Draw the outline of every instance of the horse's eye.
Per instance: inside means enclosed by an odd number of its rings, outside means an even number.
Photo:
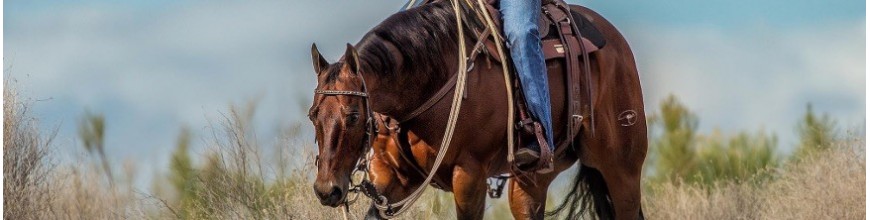
[[[347,115],[347,124],[351,125],[355,125],[359,118],[359,113],[357,112],[352,112]]]
[[[316,118],[316,113],[314,111],[310,111],[307,116],[308,116],[309,120],[312,122],[314,122]]]

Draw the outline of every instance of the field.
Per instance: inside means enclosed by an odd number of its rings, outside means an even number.
[[[4,94],[4,219],[321,219],[342,219],[342,210],[320,206],[311,189],[314,152],[301,149],[315,149],[310,144],[297,141],[298,129],[287,129],[276,146],[260,146],[249,126],[252,106],[232,107],[226,117],[215,124],[209,137],[194,139],[189,131],[181,133],[167,173],[156,178],[153,189],[146,190],[134,188],[135,167],[130,163],[109,164],[102,152],[102,119],[97,113],[83,117],[80,135],[88,156],[75,164],[57,162],[57,146],[52,143],[53,134],[38,127],[38,120],[29,111],[32,101],[18,95],[13,85],[6,83]],[[692,127],[691,114],[673,101],[663,102],[661,111],[654,116],[651,124],[684,124],[688,126],[662,126],[662,130],[654,130],[647,178],[644,183],[643,210],[649,219],[865,219],[865,142],[862,136],[844,135],[826,127],[825,117],[817,117],[809,111],[805,124],[802,144],[794,155],[783,156],[772,153],[769,134],[742,134],[735,137],[696,134]],[[452,219],[452,196],[430,189],[413,211],[400,219]],[[496,219],[509,218],[505,199],[494,200],[488,205],[487,218]],[[346,214],[352,219],[359,219],[369,203],[364,197],[359,199]],[[194,140],[205,140],[206,152],[191,153],[189,148]],[[675,166],[695,168],[675,172],[668,162],[683,161]],[[551,198],[551,206],[561,198]]]
[[[775,172],[774,177],[759,183],[743,183],[727,182],[708,186],[674,183],[670,182],[655,186],[644,196],[644,208],[650,219],[865,219],[865,181],[864,142],[855,141],[847,143],[839,143],[831,149],[820,153],[815,157],[797,162]]]

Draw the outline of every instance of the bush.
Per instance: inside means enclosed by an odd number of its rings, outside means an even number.
[[[697,130],[698,118],[672,95],[661,103],[659,112],[649,117],[649,122],[651,133],[649,158],[646,162],[645,168],[652,171],[646,172],[653,182],[692,183],[701,183],[705,185],[711,185],[720,181],[746,181],[752,179],[764,171],[778,166],[779,160],[775,152],[776,144],[776,137],[763,131],[754,133],[742,132],[734,136],[724,136],[718,132],[708,135],[698,134]]]
[[[798,124],[797,129],[800,136],[800,142],[794,155],[795,159],[805,158],[813,155],[830,147],[830,145],[836,141],[835,133],[836,133],[835,127],[836,123],[826,114],[820,116],[815,114],[811,105],[807,105],[807,111],[804,116],[802,121]]]
[[[28,112],[30,103],[21,99],[18,92],[9,81],[5,81],[3,95],[4,130],[3,137],[3,175],[4,219],[40,219],[48,217],[42,214],[50,211],[53,194],[51,189],[52,185],[50,178],[53,166],[49,157],[49,146],[54,136],[42,134],[37,125],[37,120]]]
[[[278,153],[273,162],[263,156],[263,151],[271,149],[260,146],[251,123],[256,109],[254,103],[250,103],[243,108],[231,106],[229,112],[219,124],[210,128],[211,135],[203,165],[195,165],[189,153],[192,133],[184,128],[179,136],[170,166],[170,172],[167,179],[171,186],[161,197],[168,198],[166,205],[171,217],[183,219],[340,219],[344,215],[341,208],[331,208],[320,205],[311,188],[313,180],[311,171],[316,169],[313,165],[315,145],[295,143],[300,132],[298,128],[285,129],[270,153]],[[452,208],[452,196],[446,193],[429,191],[420,199],[416,209],[411,210],[409,216],[423,216],[431,218],[449,213]],[[349,216],[353,219],[359,219],[368,209],[370,201],[362,195],[351,206]],[[298,159],[288,163],[286,158]]]
[[[865,187],[866,179],[864,172],[866,166],[863,154],[865,148],[863,140],[844,143],[828,143],[825,150],[819,152],[816,157],[789,164],[778,170],[770,180],[751,184],[732,182],[719,182],[712,185],[692,184],[682,184],[678,182],[666,182],[654,185],[646,193],[643,200],[644,210],[650,219],[865,219]]]

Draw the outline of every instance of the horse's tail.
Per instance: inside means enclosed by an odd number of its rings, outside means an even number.
[[[610,200],[607,187],[602,175],[598,170],[578,163],[578,171],[575,177],[569,194],[564,199],[561,204],[553,210],[546,212],[546,216],[561,216],[563,211],[568,211],[566,219],[578,219],[585,215],[592,214],[588,212],[591,207],[598,219],[613,219],[614,211],[614,207]]]

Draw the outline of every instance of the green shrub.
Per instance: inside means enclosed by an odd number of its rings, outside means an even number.
[[[807,105],[807,111],[804,116],[802,121],[798,124],[797,129],[800,136],[800,143],[794,155],[795,159],[805,158],[827,149],[836,141],[835,133],[836,133],[835,127],[836,123],[826,114],[820,116],[815,114],[811,105]]]
[[[709,135],[699,134],[697,130],[698,117],[681,103],[672,95],[663,101],[660,106],[659,112],[651,116],[649,122],[651,133],[649,158],[645,167],[651,171],[646,172],[653,182],[664,182],[697,183],[709,186],[718,181],[745,181],[753,178],[763,171],[779,165],[779,160],[775,150],[777,141],[774,135],[761,131],[755,133],[741,132],[733,136],[723,136],[719,131]]]

